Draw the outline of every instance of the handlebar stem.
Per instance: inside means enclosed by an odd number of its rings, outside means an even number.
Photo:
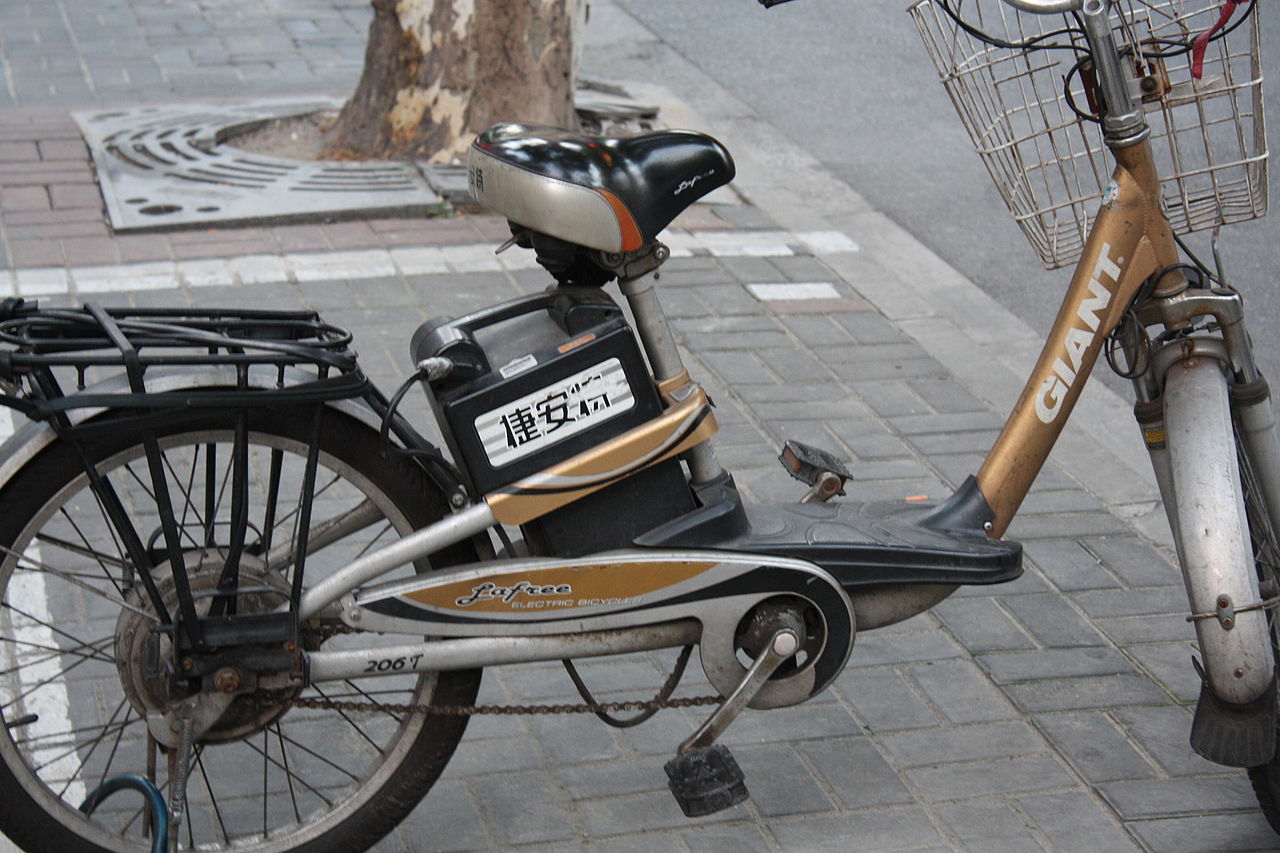
[[[1105,109],[1102,119],[1103,127],[1108,144],[1114,147],[1121,147],[1133,144],[1147,137],[1149,130],[1140,104],[1135,103],[1130,90],[1109,17],[1109,0],[1083,0],[1080,7],[1086,37],[1095,65],[1095,72]]]

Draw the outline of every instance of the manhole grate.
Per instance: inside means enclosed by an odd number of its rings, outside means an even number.
[[[305,161],[248,153],[225,142],[239,133],[270,120],[337,108],[340,100],[316,99],[265,100],[233,105],[196,104],[153,106],[128,110],[73,113],[90,148],[110,221],[116,232],[182,226],[271,221],[360,213],[425,213],[437,210],[442,201],[412,163]]]

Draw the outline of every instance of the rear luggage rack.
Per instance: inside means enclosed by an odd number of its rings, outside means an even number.
[[[212,309],[106,309],[92,303],[81,308],[39,309],[33,304],[11,299],[0,312],[0,378],[14,384],[25,379],[28,393],[0,396],[0,403],[18,410],[33,420],[48,420],[71,409],[92,408],[158,410],[316,403],[367,395],[372,387],[358,367],[349,332],[322,320],[316,312]],[[145,381],[148,369],[233,367],[233,387],[148,392]],[[89,371],[120,369],[129,377],[128,389],[109,393],[85,392]],[[250,371],[274,371],[271,388],[247,381]],[[75,392],[63,392],[65,383],[74,383]]]

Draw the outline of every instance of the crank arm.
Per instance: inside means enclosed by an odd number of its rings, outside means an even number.
[[[758,693],[778,667],[799,649],[799,638],[796,632],[788,627],[776,632],[764,649],[755,659],[740,684],[699,728],[677,748],[678,755],[710,746]]]

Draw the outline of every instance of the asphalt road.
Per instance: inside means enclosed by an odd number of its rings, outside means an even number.
[[[1037,330],[1048,330],[1069,272],[1045,270],[1008,214],[940,84],[902,0],[800,0],[766,11],[751,0],[618,0],[635,17],[823,162],[828,169]],[[1246,294],[1250,325],[1264,372],[1280,377],[1280,291],[1275,276],[1280,267],[1280,220],[1273,216],[1224,229],[1220,244],[1228,278]],[[1264,7],[1263,34],[1266,96],[1273,106],[1280,100],[1280,10]],[[1280,168],[1272,163],[1271,197],[1280,200]],[[1208,260],[1207,239],[1193,238],[1193,248]],[[1270,136],[1273,152],[1279,137],[1273,126]]]

